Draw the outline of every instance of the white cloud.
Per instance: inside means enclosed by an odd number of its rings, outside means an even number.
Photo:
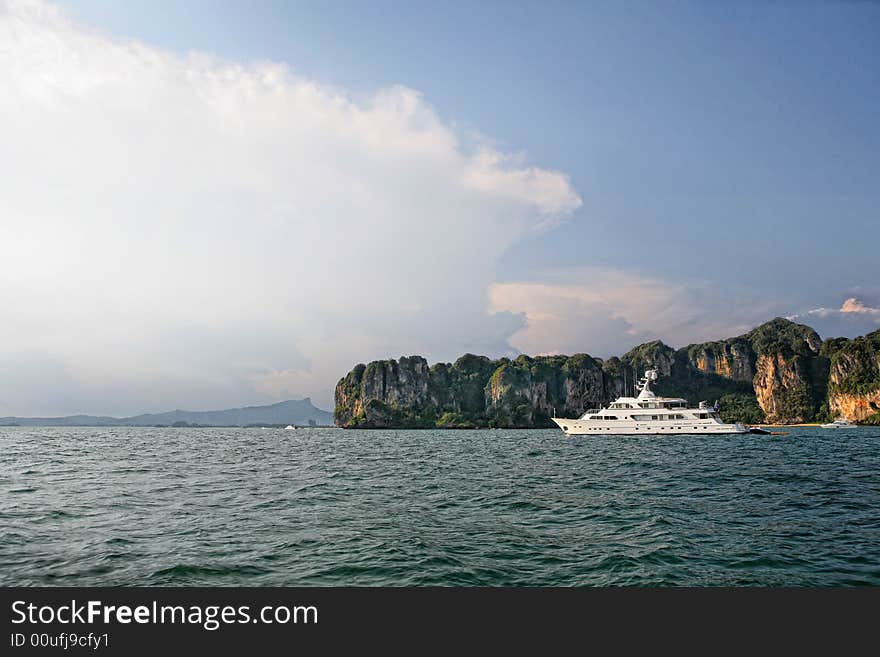
[[[514,314],[487,315],[486,296],[500,254],[529,231],[565,218],[582,203],[564,174],[531,166],[487,147],[468,153],[457,135],[414,90],[393,86],[358,104],[341,91],[295,75],[280,63],[224,61],[204,54],[177,55],[134,41],[122,41],[74,23],[56,8],[38,1],[0,2],[0,303],[7,313],[0,327],[0,413],[131,412],[177,406],[220,406],[309,393],[327,405],[332,385],[354,362],[409,352],[447,359],[465,350],[502,351],[522,320]],[[62,376],[16,387],[16,374],[27,368],[30,356]]]
[[[490,290],[490,306],[493,310],[525,314],[526,325],[511,337],[510,344],[526,353],[564,353],[585,352],[602,357],[620,355],[641,342],[660,339],[673,346],[722,338],[743,333],[768,317],[758,306],[746,313],[739,309],[722,308],[717,294],[707,288],[677,284],[657,278],[610,268],[585,267],[547,273],[537,282],[497,283]],[[725,304],[732,298],[725,295]]]
[[[880,325],[880,308],[869,305],[859,298],[855,297],[849,297],[844,300],[839,308],[818,307],[789,317],[791,320],[805,323],[816,329],[818,333],[824,337],[852,337],[876,330]]]
[[[880,323],[880,308],[866,306],[863,302],[855,298],[848,298],[843,303],[840,309],[841,313],[857,314],[874,318],[877,323]]]

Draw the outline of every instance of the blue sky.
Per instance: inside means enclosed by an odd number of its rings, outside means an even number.
[[[524,151],[532,162],[566,171],[585,203],[574,219],[562,227],[512,247],[498,267],[502,279],[528,278],[560,263],[635,267],[645,272],[761,287],[778,295],[780,313],[796,313],[804,305],[837,304],[854,289],[879,284],[876,241],[858,238],[880,223],[880,129],[880,6],[873,3],[817,2],[741,2],[719,3],[653,2],[126,2],[75,0],[67,3],[75,16],[107,30],[180,51],[198,49],[245,60],[264,58],[286,62],[294,71],[358,95],[397,83],[418,89],[443,118],[486,135],[507,150]]]
[[[587,352],[604,357],[656,337],[676,346],[737,334],[778,314],[813,325],[823,336],[860,334],[880,327],[880,290],[876,232],[880,219],[880,4],[864,2],[614,2],[269,2],[61,0],[60,13],[41,0],[1,0],[0,68],[6,88],[0,173],[5,175],[6,243],[39,250],[44,260],[6,258],[0,302],[17,307],[15,349],[0,355],[0,367],[19,383],[0,392],[0,414],[91,412],[119,413],[230,406],[307,395],[329,407],[334,382],[356,362],[420,352],[434,362],[470,351],[489,354]],[[45,307],[65,311],[67,339],[47,333]],[[46,371],[59,385],[47,396]]]

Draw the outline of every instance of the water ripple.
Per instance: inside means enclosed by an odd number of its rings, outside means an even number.
[[[317,429],[292,432],[236,429],[0,428],[0,585],[442,585],[539,586],[604,585],[880,585],[880,430],[795,429],[785,439],[761,437],[566,438],[558,431],[345,431]]]

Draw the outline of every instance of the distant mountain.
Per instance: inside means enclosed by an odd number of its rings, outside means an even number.
[[[210,411],[195,411],[177,410],[161,413],[140,415],[122,418],[102,416],[77,415],[64,417],[46,418],[0,417],[0,425],[39,426],[147,426],[183,424],[211,426],[284,425],[308,425],[312,423],[319,425],[332,425],[333,421],[332,414],[314,406],[309,397],[301,400],[289,400],[269,405]]]

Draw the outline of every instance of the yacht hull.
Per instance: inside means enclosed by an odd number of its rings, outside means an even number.
[[[680,420],[664,422],[661,426],[643,422],[630,422],[620,421],[612,423],[599,421],[589,421],[561,418],[551,418],[563,431],[567,435],[689,435],[742,434],[748,433],[748,429],[741,424],[725,424],[721,423]]]
[[[639,392],[637,397],[623,396],[603,407],[587,410],[579,419],[551,418],[567,435],[631,435],[635,436],[682,435],[745,434],[750,431],[741,423],[729,424],[721,421],[718,402],[711,408],[706,401],[700,401],[697,407],[688,408],[688,400],[680,397],[658,397],[650,388],[650,383],[659,377],[656,369],[648,369],[638,384]]]

